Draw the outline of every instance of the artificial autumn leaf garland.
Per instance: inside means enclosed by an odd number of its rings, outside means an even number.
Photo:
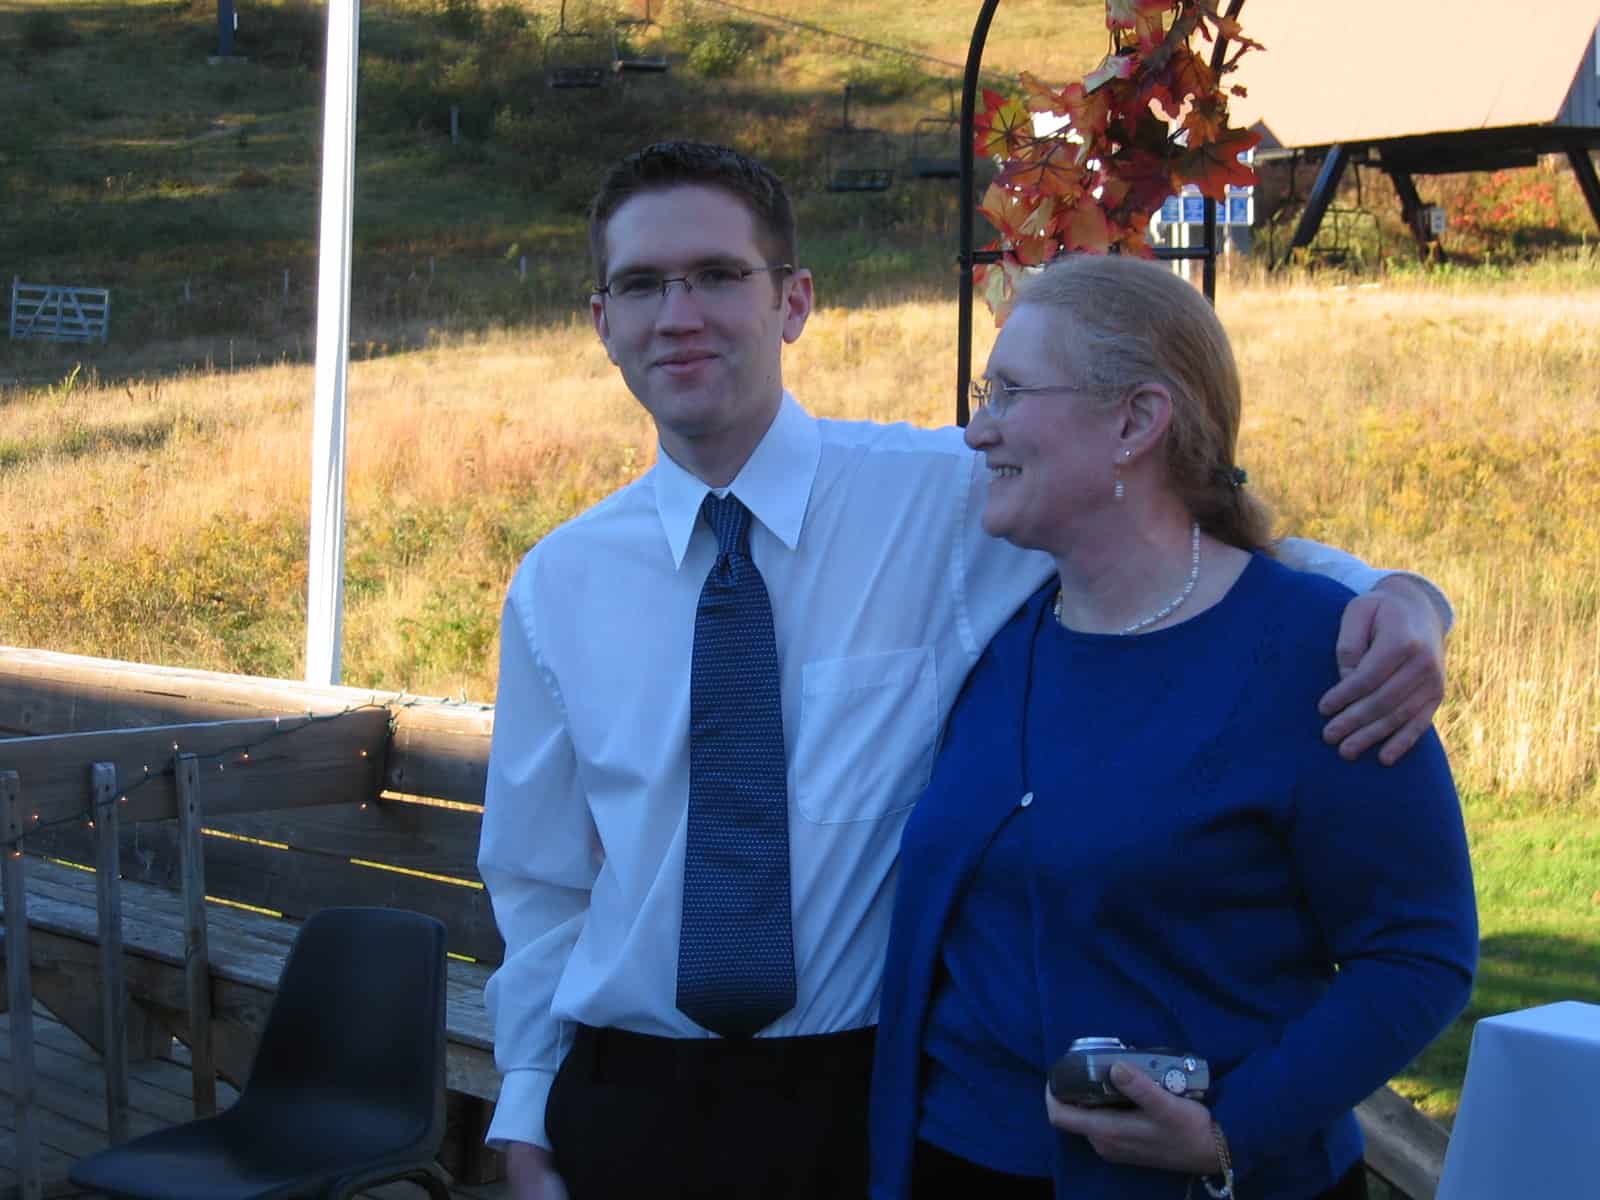
[[[1055,90],[1026,72],[1021,77],[1024,96],[1009,98],[985,88],[983,111],[975,118],[976,153],[1001,162],[979,210],[1000,234],[986,249],[1001,251],[1000,262],[976,267],[974,285],[1002,322],[1020,272],[1067,252],[1122,252],[1148,257],[1153,253],[1146,236],[1150,218],[1166,198],[1189,184],[1222,203],[1228,186],[1254,183],[1254,171],[1237,157],[1255,145],[1261,135],[1228,127],[1228,97],[1244,91],[1221,83],[1245,51],[1262,48],[1242,34],[1237,20],[1219,13],[1216,0],[1106,0],[1110,53],[1084,80]],[[1211,43],[1220,35],[1233,45],[1216,71],[1192,44],[1197,36]],[[1035,114],[1068,120],[1051,134],[1034,131]]]

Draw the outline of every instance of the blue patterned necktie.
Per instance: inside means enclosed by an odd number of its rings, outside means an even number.
[[[791,914],[786,775],[777,658],[769,595],[749,552],[750,513],[738,499],[707,494],[700,511],[718,539],[718,555],[703,587],[696,615],[690,690],[690,776],[682,919],[677,980],[677,1007],[697,1023],[725,1037],[751,1036],[795,1005],[795,982]]]

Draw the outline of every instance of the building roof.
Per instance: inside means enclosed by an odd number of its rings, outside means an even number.
[[[1450,0],[1449,4],[1411,0],[1246,0],[1239,13],[1243,32],[1266,48],[1246,54],[1228,82],[1243,84],[1249,93],[1231,103],[1232,124],[1265,129],[1265,147],[1313,147],[1437,133],[1545,124],[1556,119],[1591,46],[1600,36],[1600,0],[1541,0],[1525,7],[1502,0]]]

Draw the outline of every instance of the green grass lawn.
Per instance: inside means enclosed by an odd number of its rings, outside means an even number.
[[[1394,1085],[1429,1114],[1449,1123],[1458,1107],[1473,1025],[1478,1018],[1564,1000],[1600,1003],[1600,828],[1591,812],[1563,811],[1560,805],[1516,804],[1485,798],[1468,798],[1465,805],[1479,908],[1481,945],[1478,974],[1469,1008]]]

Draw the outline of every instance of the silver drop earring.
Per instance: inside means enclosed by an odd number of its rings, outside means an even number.
[[[1121,474],[1121,463],[1114,467],[1115,474],[1114,491],[1114,498],[1119,501],[1124,499],[1126,490]],[[1131,457],[1131,450],[1123,449],[1122,456],[1124,462]]]

